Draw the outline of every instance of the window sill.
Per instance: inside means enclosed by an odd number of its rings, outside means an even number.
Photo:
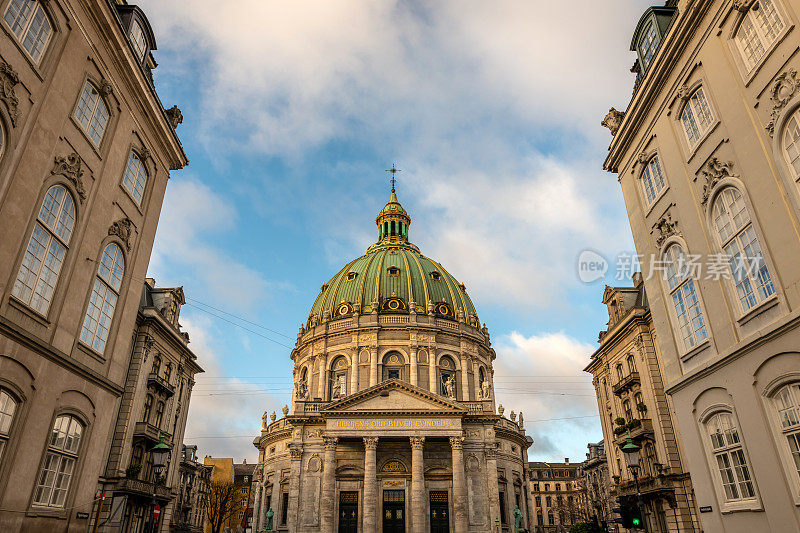
[[[48,328],[52,325],[46,316],[36,311],[28,305],[13,295],[9,295],[9,304],[13,307],[41,325]]]
[[[2,27],[9,39],[17,48],[21,54],[29,64],[34,74],[38,77],[40,82],[44,81],[44,77],[41,71],[42,60],[38,63],[32,59],[28,52],[19,42],[17,37],[9,28],[7,23],[3,19]],[[44,53],[41,59],[44,59],[48,52],[53,41],[53,36],[52,34],[45,46]]]
[[[748,70],[740,53],[737,61],[742,67],[744,83],[745,87],[749,87],[760,72],[769,58],[771,57],[774,51],[786,38],[793,29],[795,24],[788,24],[782,33],[765,52],[763,56],[756,65],[749,69]],[[739,52],[738,46],[734,42],[735,50]],[[787,17],[781,12],[782,18],[786,19]]]
[[[772,295],[752,308],[737,319],[738,326],[744,326],[751,320],[765,311],[775,306],[779,303],[779,299],[777,293],[773,293]]]
[[[683,354],[681,356],[681,361],[685,363],[710,347],[710,336],[705,339],[695,346]],[[706,324],[706,328],[708,328],[708,324]]]
[[[686,137],[686,132],[683,130],[683,138],[685,139],[688,152],[686,162],[688,166],[701,148],[716,129],[720,127],[721,122],[718,118],[715,123],[701,136],[694,146],[689,145],[688,139]],[[680,127],[683,128],[682,121],[678,120]]]
[[[75,111],[76,105],[70,113],[70,120],[83,137],[99,159],[102,161],[103,157],[100,151],[104,141],[106,132],[108,128],[108,125],[111,121],[111,114],[109,109],[109,119],[104,130],[100,145],[95,144],[93,140],[89,136],[82,125],[75,117]],[[83,85],[80,90],[83,91]]]
[[[79,339],[77,343],[77,348],[84,353],[89,356],[102,363],[104,363],[105,359],[102,353],[96,351],[90,347],[81,340]]]
[[[754,499],[739,502],[727,503],[722,503],[720,506],[720,514],[730,514],[740,512],[763,512],[763,507],[758,500]]]
[[[125,197],[127,197],[141,216],[143,216],[143,212],[141,204],[137,202],[129,190],[124,186],[122,182],[122,177],[119,183],[120,190],[124,191]],[[144,203],[144,197],[142,201]]]
[[[68,515],[67,509],[61,508],[55,508],[43,506],[39,506],[36,504],[32,504],[26,513],[26,516],[31,517],[46,517],[60,519],[66,519]]]

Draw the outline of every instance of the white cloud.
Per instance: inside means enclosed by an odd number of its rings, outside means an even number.
[[[247,311],[264,298],[271,285],[260,273],[232,257],[222,249],[207,244],[211,237],[236,231],[237,212],[234,206],[202,183],[184,175],[179,178],[173,178],[168,185],[157,233],[150,267],[150,271],[159,277],[163,274],[182,284],[191,278],[201,293],[213,301],[224,301]]]
[[[597,404],[590,375],[581,371],[587,364],[594,349],[591,345],[580,342],[562,333],[545,333],[527,337],[515,332],[496,341],[495,382],[497,400],[506,410],[505,415],[509,416],[511,410],[524,412],[526,431],[536,441],[528,451],[530,460],[562,461],[565,456],[577,461],[584,459],[587,443],[599,441],[602,437],[597,415]]]
[[[198,362],[206,371],[196,376],[196,381],[191,400],[184,440],[185,444],[197,444],[200,456],[211,455],[215,457],[233,457],[237,463],[245,458],[250,462],[257,460],[257,451],[251,441],[260,434],[261,416],[264,411],[280,410],[281,397],[268,391],[264,393],[264,387],[227,376],[218,351],[217,332],[212,321],[205,317],[182,313],[181,322],[184,330],[190,334],[190,347],[198,358]]]

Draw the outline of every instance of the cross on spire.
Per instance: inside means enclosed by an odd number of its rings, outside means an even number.
[[[396,174],[397,172],[401,172],[402,170],[396,168],[394,162],[391,169],[387,169],[386,172],[390,172],[391,173],[391,177],[390,181],[392,186],[392,191],[390,192],[394,193],[395,191],[396,179]]]

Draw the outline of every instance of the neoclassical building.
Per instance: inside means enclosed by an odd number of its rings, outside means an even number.
[[[308,532],[419,532],[513,530],[514,508],[519,507],[527,528],[530,506],[525,485],[528,447],[532,444],[512,411],[510,419],[503,417],[503,406],[496,409],[492,377],[495,353],[465,287],[439,263],[421,254],[409,240],[410,218],[397,199],[393,188],[389,201],[377,216],[378,241],[367,249],[366,254],[346,264],[321,290],[304,325],[300,329],[292,355],[295,383],[292,403],[281,419],[265,414],[261,434],[254,442],[260,453],[254,522],[259,531],[264,527],[266,510],[273,508],[275,529]]]
[[[605,122],[614,135],[603,167],[619,180],[638,254],[642,255],[646,290],[658,344],[664,389],[674,405],[676,430],[691,475],[702,529],[715,532],[800,531],[800,241],[800,32],[800,0],[673,0],[645,11],[637,26],[630,46],[636,56],[636,86],[625,113],[610,112]]]

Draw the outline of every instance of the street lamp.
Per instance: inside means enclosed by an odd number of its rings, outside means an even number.
[[[159,434],[159,441],[150,451],[153,461],[153,467],[155,475],[155,479],[153,485],[153,495],[152,504],[153,512],[151,515],[151,532],[156,533],[156,524],[157,522],[154,513],[157,502],[156,499],[156,492],[161,471],[166,465],[171,451],[169,446],[164,442],[163,435],[160,431]]]
[[[637,505],[639,509],[639,515],[644,522],[644,507],[638,482],[639,458],[639,452],[641,448],[633,442],[632,438],[628,435],[626,442],[621,448],[627,466],[631,472],[634,479],[637,499]],[[636,518],[634,518],[633,526],[640,526],[646,531],[647,531],[645,523],[638,524]]]

